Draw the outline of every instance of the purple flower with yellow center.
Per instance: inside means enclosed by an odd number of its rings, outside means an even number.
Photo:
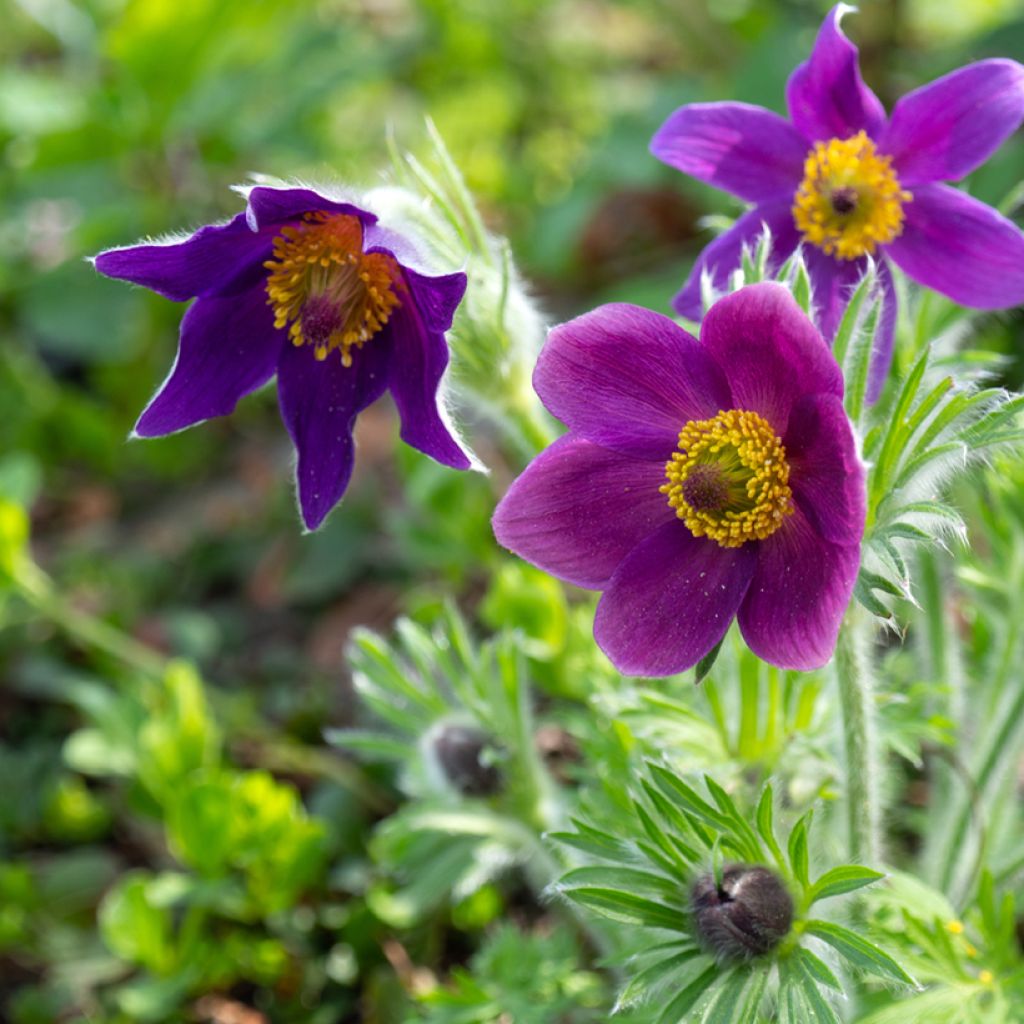
[[[773,236],[772,269],[777,269],[801,243],[813,289],[816,320],[827,339],[833,338],[852,288],[863,275],[870,257],[877,259],[883,311],[871,371],[869,398],[877,398],[890,362],[896,318],[896,298],[888,259],[914,280],[965,306],[983,309],[1002,308],[1024,303],[1024,233],[997,211],[942,182],[960,180],[986,160],[1024,120],[1024,67],[1009,59],[990,59],[968,65],[902,97],[888,118],[879,100],[860,78],[857,50],[840,30],[840,18],[852,8],[839,3],[825,19],[810,58],[792,73],[786,91],[790,119],[749,104],[729,102],[686,105],[671,115],[652,140],[651,152],[665,163],[754,204],[733,226],[704,249],[673,305],[680,314],[695,321],[701,316],[701,277],[706,271],[716,289],[724,290],[730,273],[740,265],[743,246],[752,244],[767,225]]]
[[[445,465],[466,470],[472,463],[451,429],[439,394],[449,355],[445,336],[467,285],[464,273],[430,276],[407,239],[378,225],[376,216],[354,204],[304,187],[258,187],[248,190],[246,210],[225,224],[205,226],[187,238],[105,251],[95,258],[95,266],[104,275],[140,284],[174,301],[195,300],[182,318],[178,355],[169,375],[138,420],[133,436],[159,437],[232,412],[240,398],[265,385],[276,373],[280,410],[297,452],[296,480],[301,514],[308,529],[316,529],[342,496],[351,476],[354,457],[353,427],[358,413],[389,389],[400,414],[402,440]]]
[[[596,613],[594,638],[619,670],[630,675],[665,676],[690,668],[715,647],[736,617],[747,645],[762,659],[784,668],[812,669],[828,661],[858,573],[865,516],[865,477],[842,401],[843,377],[826,343],[783,285],[765,283],[744,288],[714,304],[703,321],[699,341],[665,316],[627,304],[607,305],[553,330],[534,370],[534,387],[549,411],[569,427],[569,432],[541,453],[512,485],[495,512],[493,524],[498,542],[550,574],[581,587],[603,591]]]

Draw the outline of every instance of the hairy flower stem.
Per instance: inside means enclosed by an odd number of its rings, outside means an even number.
[[[834,662],[838,684],[844,739],[848,848],[851,861],[871,865],[881,860],[881,818],[877,769],[878,757],[873,689],[868,648],[870,625],[857,608],[851,607],[839,633]]]

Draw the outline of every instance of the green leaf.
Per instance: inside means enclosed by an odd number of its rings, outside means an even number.
[[[811,888],[810,902],[813,903],[819,900],[847,893],[872,883],[884,877],[884,873],[857,865],[845,865],[829,870],[818,879]]]
[[[851,343],[844,366],[844,375],[847,384],[845,402],[848,414],[854,423],[859,423],[865,400],[870,364],[879,318],[881,304],[880,300],[874,300],[866,313],[862,327],[856,333]]]
[[[773,807],[774,799],[772,786],[768,783],[764,789],[759,800],[756,812],[756,821],[758,832],[768,847],[779,867],[785,869],[786,863],[774,832],[773,817]]]
[[[802,992],[809,1013],[808,1024],[841,1024],[840,1020],[833,1007],[824,996],[819,988],[815,978],[802,959],[796,959],[794,972],[795,980]]]
[[[99,909],[99,925],[104,942],[115,953],[124,959],[141,965],[158,974],[170,971],[175,958],[173,946],[171,913],[166,909],[154,905],[149,896],[151,877],[146,871],[126,873],[104,898]]]
[[[618,996],[613,1014],[621,1009],[629,1006],[644,998],[648,991],[683,965],[702,955],[697,947],[682,948],[673,954],[648,966],[633,976]]]
[[[658,1024],[683,1024],[686,1020],[686,1014],[697,1004],[707,990],[714,982],[719,974],[719,967],[713,964],[695,978],[672,999],[658,1019]]]
[[[574,869],[561,877],[556,884],[559,890],[568,894],[572,890],[582,888],[603,888],[616,889],[627,893],[638,892],[669,901],[676,900],[680,891],[680,883],[676,880],[635,868],[604,866],[587,866]]]
[[[742,968],[737,966],[724,976],[715,995],[706,1008],[701,1018],[702,1024],[738,1024],[737,1009],[751,974]]]
[[[837,991],[843,991],[841,983],[829,966],[815,954],[806,948],[800,947],[794,952],[794,957],[799,960],[808,971],[819,983],[827,985]]]
[[[698,685],[708,676],[718,657],[725,639],[724,635],[723,637],[696,665],[695,670],[694,683]]]
[[[670,930],[683,931],[687,926],[687,915],[681,907],[670,907],[629,893],[607,888],[588,888],[582,887],[566,891],[566,895],[574,901],[609,919],[623,923]]]
[[[813,810],[805,813],[799,820],[790,835],[788,845],[788,850],[791,867],[795,876],[802,886],[806,889],[809,884],[809,858],[807,833],[813,817]]]
[[[833,355],[836,361],[840,366],[844,365],[849,345],[857,325],[861,310],[875,283],[875,275],[871,271],[862,277],[847,303],[833,342]]]
[[[833,947],[853,966],[867,973],[893,980],[905,985],[915,986],[915,982],[892,957],[872,943],[846,928],[829,922],[810,920],[805,924],[805,931],[821,939]]]

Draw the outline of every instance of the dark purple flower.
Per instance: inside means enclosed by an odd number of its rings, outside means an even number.
[[[445,336],[467,285],[464,273],[429,276],[407,240],[379,226],[374,215],[354,204],[304,187],[260,187],[248,190],[246,210],[225,224],[204,226],[188,238],[103,251],[94,266],[105,275],[143,285],[174,301],[194,300],[182,319],[178,355],[168,377],[139,418],[133,436],[152,437],[176,432],[204,420],[231,413],[239,399],[264,385],[277,373],[280,412],[297,450],[296,481],[302,516],[308,529],[316,529],[342,496],[350,479],[354,459],[353,426],[358,413],[390,389],[401,419],[401,439],[445,465],[464,470],[472,465],[447,421],[438,390],[450,356]]]
[[[730,273],[740,265],[742,248],[768,227],[773,235],[773,268],[777,268],[802,242],[813,287],[816,318],[825,337],[833,338],[851,289],[865,271],[869,255],[878,256],[883,303],[881,327],[871,372],[869,398],[877,397],[890,363],[896,317],[896,300],[888,258],[916,281],[966,306],[992,310],[1024,303],[1024,233],[994,209],[940,182],[959,180],[985,161],[1024,120],[1024,66],[1007,59],[990,59],[968,65],[902,97],[888,118],[879,100],[860,78],[857,50],[840,30],[840,18],[851,7],[838,3],[823,22],[811,57],[793,71],[786,90],[790,120],[753,105],[729,102],[686,105],[671,115],[652,140],[651,152],[663,162],[754,205],[734,226],[704,249],[673,305],[680,314],[695,321],[701,315],[700,280],[706,270],[717,289],[723,289]]]
[[[661,677],[692,667],[721,640],[735,616],[749,648],[765,660],[784,668],[811,669],[828,661],[857,576],[865,514],[864,473],[842,401],[842,375],[826,343],[783,286],[767,283],[746,287],[714,304],[702,322],[700,342],[663,315],[625,304],[608,305],[553,330],[536,366],[533,385],[546,406],[570,431],[540,454],[514,483],[497,508],[493,522],[496,537],[506,547],[546,571],[577,586],[604,591],[595,617],[595,640],[622,673]]]

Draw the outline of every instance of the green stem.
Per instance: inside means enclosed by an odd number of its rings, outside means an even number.
[[[867,645],[870,634],[869,626],[856,607],[850,609],[840,631],[834,661],[838,682],[844,741],[848,838],[849,857],[853,862],[871,865],[881,860],[881,818],[877,777],[878,757],[873,689]]]
[[[165,673],[167,662],[162,655],[100,619],[77,608],[63,597],[51,579],[33,563],[26,563],[14,577],[14,581],[22,597],[43,617],[52,623],[85,649],[99,651],[135,669],[143,675],[160,678]]]

